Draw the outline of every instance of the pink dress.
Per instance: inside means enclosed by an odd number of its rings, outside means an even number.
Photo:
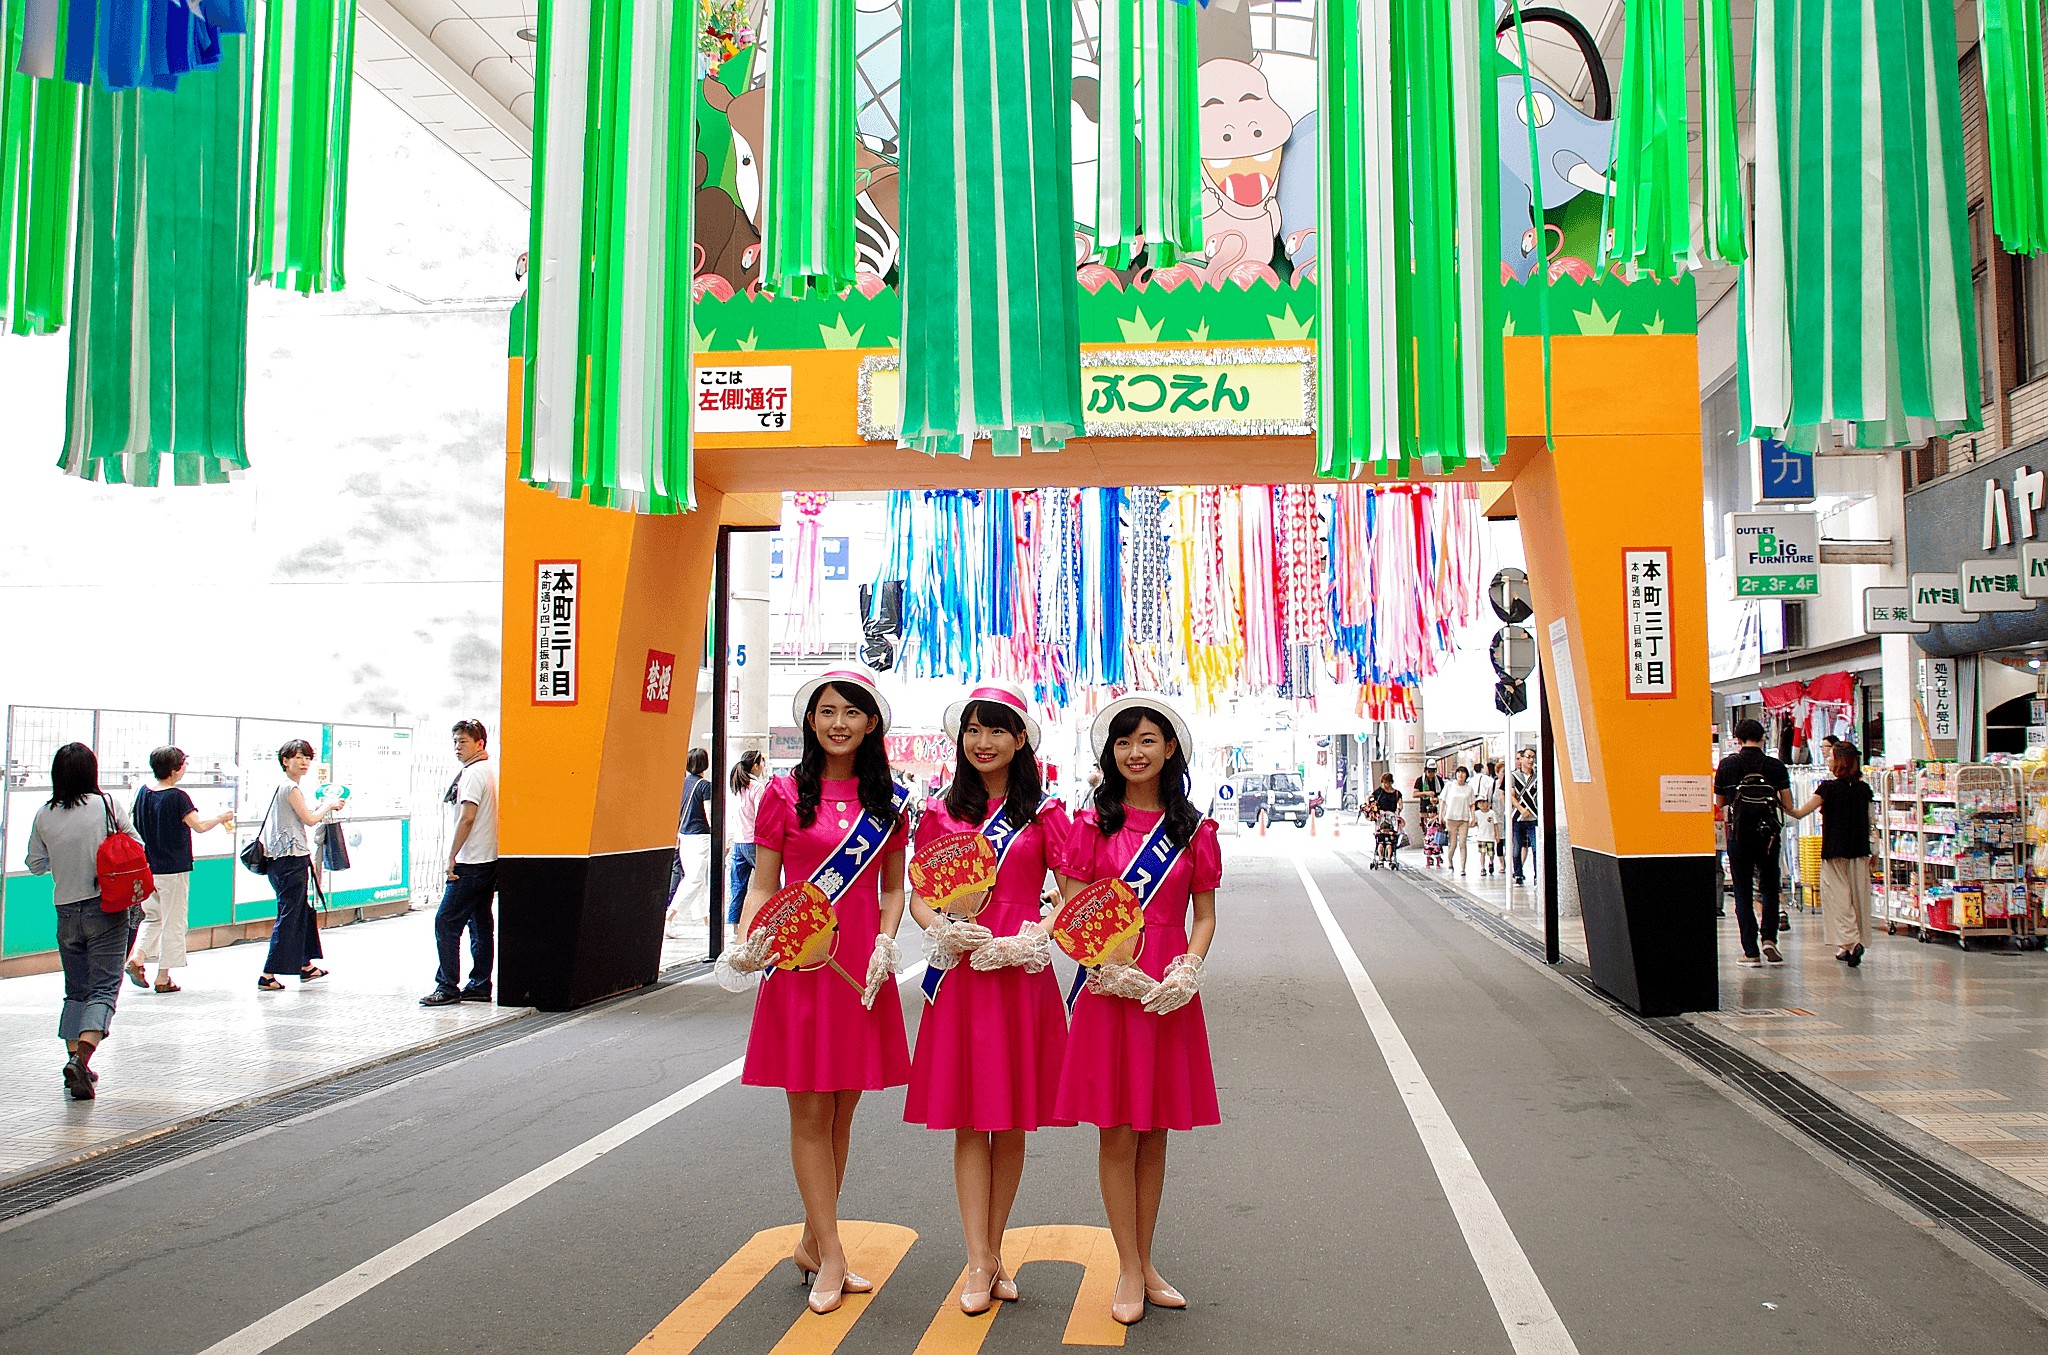
[[[861,1007],[859,991],[828,966],[811,971],[772,971],[759,987],[741,1083],[808,1092],[880,1089],[903,1084],[909,1076],[908,1043],[895,978],[886,979],[871,1010]],[[754,838],[758,848],[782,853],[782,886],[807,879],[843,839],[860,807],[856,780],[824,781],[818,815],[810,829],[798,826],[795,784],[788,776],[776,776],[769,783],[758,810]],[[907,834],[901,820],[882,848],[835,903],[839,927],[836,961],[857,981],[864,980],[879,927],[881,862],[891,853],[903,852]]]
[[[1050,966],[1034,975],[1017,966],[976,972],[965,955],[944,977],[937,997],[923,1007],[906,1100],[905,1120],[932,1128],[982,1131],[1031,1130],[1062,1121],[1052,1112],[1067,1035],[1058,979]],[[1039,921],[1047,873],[1071,824],[1064,808],[1055,801],[1018,835],[1004,858],[991,899],[976,919],[997,936],[1016,935],[1026,923]],[[917,845],[951,833],[980,831],[980,826],[953,819],[940,800],[932,800],[918,824]]]
[[[1185,1130],[1221,1121],[1201,997],[1164,1016],[1146,1013],[1138,1001],[1083,991],[1075,1005],[1054,1111],[1059,1120],[1109,1127]],[[1137,966],[1154,979],[1163,977],[1169,963],[1188,949],[1188,920],[1193,894],[1216,889],[1221,879],[1221,856],[1216,823],[1205,819],[1145,907],[1145,933]],[[1078,814],[1055,868],[1066,877],[1089,883],[1121,875],[1159,820],[1160,814],[1128,810],[1124,828],[1107,838],[1100,832],[1093,809]]]

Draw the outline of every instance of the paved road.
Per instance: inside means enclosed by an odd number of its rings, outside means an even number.
[[[1362,858],[1319,852],[1305,859],[1343,948],[1325,930],[1286,842],[1235,847],[1206,994],[1226,1124],[1174,1140],[1158,1254],[1195,1306],[1131,1328],[1128,1347],[1210,1352],[1994,1352],[2048,1349],[2048,1322],[1999,1276],[1956,1253],[1568,988],[1402,883],[1362,872]],[[748,1000],[687,984],[645,995],[0,1230],[0,1352],[34,1351],[547,1352],[912,1352],[1051,1350],[1069,1341],[1115,1342],[1091,1303],[1069,1327],[1080,1265],[1026,1267],[1025,1302],[977,1325],[935,1320],[961,1268],[946,1138],[900,1123],[900,1091],[864,1104],[844,1206],[875,1273],[901,1254],[880,1293],[828,1320],[802,1317],[802,1290],[786,1265],[750,1289],[756,1234],[797,1220],[779,1097],[729,1080],[746,1035]],[[1042,1252],[1083,1259],[1099,1237],[1090,1130],[1039,1133],[1013,1223]],[[1347,978],[1342,953],[1356,953],[1364,977]]]

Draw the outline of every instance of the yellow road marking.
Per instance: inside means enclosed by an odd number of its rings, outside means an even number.
[[[1110,1317],[1108,1311],[1119,1269],[1113,1242],[1107,1228],[1065,1225],[1046,1225],[1008,1230],[1004,1239],[1004,1265],[1022,1283],[1024,1269],[1035,1262],[1064,1262],[1081,1265],[1084,1273],[1062,1338],[1065,1346],[1123,1347],[1127,1329]],[[1002,1304],[981,1316],[967,1316],[957,1303],[967,1274],[964,1268],[915,1350],[914,1355],[978,1355]]]
[[[631,1355],[689,1355],[753,1291],[779,1266],[786,1266],[802,1232],[800,1223],[759,1231],[635,1347]],[[875,1282],[875,1294],[845,1296],[841,1309],[821,1317],[803,1310],[801,1291],[793,1285],[792,1303],[800,1310],[789,1330],[773,1349],[772,1355],[829,1355],[836,1350],[917,1238],[915,1231],[899,1225],[845,1220],[839,1227],[851,1268]]]

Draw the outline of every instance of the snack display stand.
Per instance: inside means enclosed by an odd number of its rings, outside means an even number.
[[[2044,919],[2048,919],[2048,763],[2034,762],[2020,770],[2025,818],[2025,871],[2029,906],[2019,918],[2008,918],[2014,924],[2015,936],[2024,938],[2021,943],[2038,949],[2048,944],[2048,938],[2044,938]]]
[[[1921,901],[1928,871],[1923,852],[1925,806],[1919,797],[1918,774],[1910,767],[1887,768],[1879,777],[1880,878],[1873,892],[1873,923],[1883,923],[1888,934],[1896,934],[1900,927],[1918,929],[1923,917]]]
[[[1817,911],[1820,905],[1819,888],[1822,818],[1816,814],[1803,819],[1785,818],[1781,842],[1781,878],[1787,885],[1783,892],[1786,909],[1796,906]],[[1792,804],[1803,805],[1830,775],[1827,769],[1817,766],[1795,766],[1788,769]]]
[[[2032,936],[2026,877],[2027,831],[2021,815],[2020,778],[2015,768],[1980,764],[1926,763],[1914,769],[1894,771],[1886,776],[1884,914],[1888,932],[1905,925],[1924,942],[1938,935],[1953,935],[1964,949],[1974,940]],[[2019,931],[2011,918],[2019,913]]]

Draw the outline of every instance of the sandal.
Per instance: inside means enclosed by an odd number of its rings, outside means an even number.
[[[316,967],[310,967],[299,972],[299,980],[302,984],[328,976],[329,972],[322,968]]]
[[[140,962],[131,960],[124,967],[124,971],[131,982],[140,989],[150,987],[145,968]]]
[[[155,992],[160,994],[180,992],[183,988],[174,981],[167,979],[160,979],[153,986]]]
[[[273,976],[265,975],[259,977],[257,987],[263,991],[283,991],[285,986]]]

